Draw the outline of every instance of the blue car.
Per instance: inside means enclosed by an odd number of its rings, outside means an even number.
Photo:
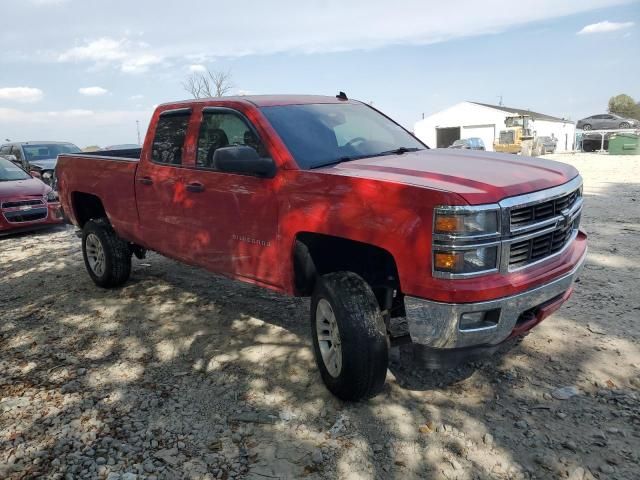
[[[56,190],[55,168],[57,161],[58,154],[77,153],[82,152],[76,145],[66,142],[14,142],[0,146],[0,155],[12,155],[16,157],[17,163],[26,171],[36,174],[45,183]]]
[[[480,138],[474,137],[469,138],[456,140],[451,146],[447,148],[459,149],[486,150],[483,140]]]

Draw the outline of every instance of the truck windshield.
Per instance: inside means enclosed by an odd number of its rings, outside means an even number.
[[[27,173],[17,166],[10,161],[0,157],[0,181],[8,181],[25,180],[31,178]]]
[[[300,168],[311,169],[360,158],[404,153],[410,151],[421,150],[427,147],[397,124],[366,105],[360,104],[340,103],[342,104],[308,104],[262,107],[261,110],[290,151]]]
[[[28,161],[40,160],[56,158],[59,154],[76,153],[80,153],[81,151],[76,145],[69,143],[63,143],[57,144],[30,144],[29,145],[23,144],[23,150]]]

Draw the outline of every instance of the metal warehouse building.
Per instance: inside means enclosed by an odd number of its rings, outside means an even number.
[[[496,105],[465,101],[429,116],[417,122],[414,127],[414,134],[430,147],[445,148],[451,145],[455,140],[463,138],[478,137],[482,139],[488,151],[493,151],[493,142],[499,138],[500,129],[505,129],[505,120],[507,116],[522,115],[529,115],[532,120],[532,132],[536,136],[554,136],[558,139],[556,151],[560,152],[574,150],[575,125],[572,121],[532,111]]]

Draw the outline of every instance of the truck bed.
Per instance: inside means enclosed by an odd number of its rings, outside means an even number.
[[[121,159],[125,158],[139,160],[141,155],[141,148],[137,148],[133,149],[106,150],[101,150],[93,152],[85,152],[80,155],[85,156],[103,157],[106,159],[110,158]]]
[[[62,204],[67,206],[65,213],[73,223],[78,224],[71,207],[79,195],[90,195],[100,199],[109,218],[113,225],[122,235],[130,238],[134,236],[138,223],[138,219],[135,195],[135,175],[139,163],[140,149],[122,150],[105,151],[76,154],[59,155],[56,169]]]

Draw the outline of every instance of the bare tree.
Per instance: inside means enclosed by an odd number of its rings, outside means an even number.
[[[207,70],[206,72],[200,73],[201,72],[192,73],[182,84],[183,88],[195,98],[220,97],[225,95],[235,86],[232,82],[232,76],[230,71],[215,71]]]

